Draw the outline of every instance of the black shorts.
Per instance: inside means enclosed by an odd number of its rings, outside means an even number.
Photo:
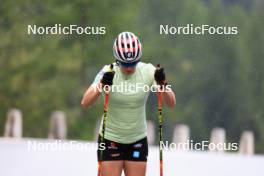
[[[102,161],[113,161],[118,160],[137,161],[147,161],[148,153],[148,146],[147,137],[144,138],[136,142],[129,144],[123,144],[112,141],[105,139],[104,140],[100,147],[101,138],[99,135],[98,142],[98,146],[100,149],[104,149],[102,151]],[[97,155],[98,161],[101,161],[101,150],[98,149],[97,151]]]

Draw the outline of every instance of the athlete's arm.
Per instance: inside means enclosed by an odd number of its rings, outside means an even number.
[[[100,82],[96,85],[91,85],[85,92],[82,99],[81,104],[83,108],[87,108],[95,103],[100,95],[101,94],[100,89],[102,85]]]
[[[170,89],[165,89],[167,90],[161,93],[162,95],[162,99],[165,104],[166,105],[171,108],[173,108],[176,104],[176,98],[174,92]]]
[[[102,87],[106,86],[111,86],[113,83],[113,78],[115,73],[116,72],[112,71],[113,66],[111,63],[110,70],[111,71],[105,71],[102,69],[97,75],[92,85],[88,88],[84,94],[83,99],[82,97],[81,105],[85,108],[86,108],[94,104],[100,95],[101,93]],[[104,68],[106,68],[105,66]]]
[[[175,94],[174,93],[170,87],[168,87],[164,70],[164,68],[161,68],[159,64],[158,65],[155,71],[154,76],[156,83],[159,85],[163,88],[163,91],[161,91],[162,97],[163,102],[169,107],[173,108],[175,106],[176,102]]]

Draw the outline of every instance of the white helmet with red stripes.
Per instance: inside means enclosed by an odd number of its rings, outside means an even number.
[[[117,61],[125,63],[133,63],[139,61],[142,55],[142,46],[137,36],[131,32],[121,32],[115,40],[113,46],[113,51],[114,55],[117,60]]]

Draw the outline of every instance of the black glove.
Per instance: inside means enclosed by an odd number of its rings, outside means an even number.
[[[107,71],[109,72],[105,72],[101,81],[101,82],[103,85],[104,87],[106,85],[111,86],[113,84],[113,80],[115,72],[113,71]],[[113,66],[111,63],[110,69],[112,70]]]
[[[157,68],[154,75],[155,81],[156,81],[158,85],[166,85],[167,84],[166,81],[166,77],[164,72],[164,68],[161,68],[159,63],[157,66]]]

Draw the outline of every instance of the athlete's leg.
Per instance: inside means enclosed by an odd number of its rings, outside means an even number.
[[[124,158],[124,166],[125,176],[145,176],[146,172],[147,159],[148,153],[148,146],[147,139],[146,137],[134,143],[126,145],[125,149],[123,150],[125,151]]]
[[[124,166],[125,176],[145,176],[146,172],[146,164],[147,162],[130,161],[124,161]]]
[[[124,163],[123,161],[103,161],[102,164],[102,172],[101,176],[121,176],[122,171]]]
[[[105,139],[104,140],[102,144],[104,143],[104,150],[97,150],[97,155],[98,161],[102,161],[101,164],[101,176],[121,176],[122,170],[124,166],[124,164],[123,153],[121,144]],[[101,143],[101,139],[99,136],[98,143],[98,147]]]

